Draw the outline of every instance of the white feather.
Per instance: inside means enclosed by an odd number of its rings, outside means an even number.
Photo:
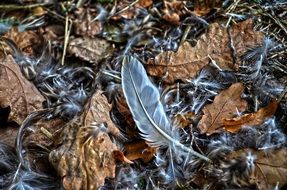
[[[177,130],[173,128],[166,114],[162,104],[160,101],[160,95],[158,89],[153,85],[149,79],[143,66],[137,59],[131,56],[125,56],[123,60],[122,71],[122,84],[124,95],[134,119],[137,126],[141,133],[141,135],[151,146],[156,147],[167,147],[173,150],[176,150],[176,147],[191,154],[207,161],[211,161],[204,156],[185,146],[179,142],[179,135]]]

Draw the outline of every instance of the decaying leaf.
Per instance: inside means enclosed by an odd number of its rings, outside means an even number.
[[[153,147],[148,146],[145,142],[146,141],[137,141],[139,142],[128,143],[130,144],[125,144],[126,156],[129,160],[133,160],[140,159],[144,162],[147,163],[152,160],[155,154],[157,149]]]
[[[86,61],[88,61],[92,63],[98,63],[103,59],[112,55],[113,52],[113,48],[110,43],[105,40],[98,38],[92,38],[87,37],[83,38],[77,38],[70,41],[68,48],[69,52],[82,59]]]
[[[7,56],[4,61],[0,63],[0,92],[2,97],[5,97],[5,99],[0,99],[0,101],[6,101],[5,104],[10,106],[11,110],[8,120],[13,121],[20,125],[23,121],[30,113],[34,111],[42,108],[42,103],[45,99],[40,93],[34,85],[23,76],[18,65],[16,64],[11,56]]]
[[[201,133],[205,133],[208,135],[219,132],[224,124],[224,120],[226,119],[233,118],[236,114],[237,112],[241,112],[246,110],[247,106],[247,102],[245,100],[241,99],[241,94],[243,93],[244,89],[244,88],[243,84],[239,83],[235,83],[225,90],[216,96],[212,104],[207,105],[203,108],[203,112],[204,114],[200,121],[198,125],[199,130],[200,129]]]
[[[102,185],[103,185],[106,177],[114,178],[116,165],[115,166],[114,151],[118,149],[115,144],[113,144],[107,133],[98,126],[93,126],[81,127],[76,124],[72,124],[64,129],[61,134],[63,141],[61,145],[50,153],[49,159],[58,172],[62,179],[64,189],[86,190],[93,189],[98,189]]]
[[[76,12],[75,10],[76,15],[75,15],[76,17],[73,23],[74,23],[75,28],[75,32],[77,35],[86,36],[92,37],[101,33],[102,29],[102,23],[99,21],[92,20],[97,17],[97,13],[96,9],[88,8],[80,7],[82,8],[78,8]]]
[[[107,99],[102,93],[102,91],[98,90],[93,96],[91,99],[90,103],[89,108],[85,114],[85,118],[84,122],[85,126],[88,126],[95,122],[98,123],[102,123],[106,124],[107,130],[110,133],[117,137],[121,136],[120,135],[120,131],[119,130],[114,124],[110,117],[110,115],[109,113],[111,109],[111,105],[109,104]]]
[[[233,159],[244,156],[245,157],[249,155],[254,158],[254,162],[249,164],[254,164],[254,170],[250,173],[249,180],[249,184],[256,184],[259,190],[274,189],[277,185],[280,190],[287,182],[287,159],[286,161],[287,153],[287,148],[281,148],[281,149],[270,151],[272,152],[261,151],[257,151],[249,149],[240,150],[232,153],[227,157]]]
[[[148,73],[152,76],[161,77],[164,82],[172,83],[176,80],[184,80],[195,77],[195,76],[202,68],[208,64],[211,57],[222,70],[234,70],[237,66],[233,56],[239,56],[249,48],[257,45],[262,42],[264,36],[262,32],[257,32],[252,30],[252,20],[247,20],[231,27],[230,32],[230,37],[226,28],[223,27],[216,23],[210,25],[207,32],[200,37],[195,47],[193,47],[187,42],[183,43],[176,52],[169,51],[158,54],[154,61],[149,61],[146,65]],[[234,50],[230,48],[234,46]]]
[[[235,118],[229,119],[225,119],[223,122],[224,127],[223,128],[228,131],[234,133],[238,132],[242,126],[254,126],[262,124],[265,120],[267,118],[275,114],[276,111],[278,106],[278,102],[275,100],[274,100],[268,105],[258,110],[257,112],[253,113],[245,114],[241,116]]]
[[[203,16],[207,14],[213,9],[218,9],[222,7],[223,1],[224,0],[195,0],[194,3],[194,13],[199,16]]]
[[[19,32],[17,28],[11,28],[4,36],[12,40],[16,43],[19,48],[25,55],[34,56],[38,53],[39,50],[42,50],[43,38],[42,38],[34,32],[30,30],[22,32]]]

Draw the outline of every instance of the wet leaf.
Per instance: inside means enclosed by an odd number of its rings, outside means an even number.
[[[34,85],[23,76],[18,65],[16,64],[11,56],[7,56],[4,61],[0,63],[0,90],[2,97],[5,97],[5,99],[1,99],[5,104],[10,106],[11,110],[8,121],[13,121],[20,125],[23,121],[30,113],[34,111],[42,108],[42,103],[45,99],[40,93]]]
[[[273,189],[275,188],[277,184],[280,189],[286,184],[287,184],[287,162],[286,158],[287,154],[287,149],[285,148],[287,147],[276,150],[268,151],[257,151],[249,149],[240,150],[232,153],[227,157],[230,158],[236,158],[244,156],[245,158],[250,152],[254,159],[254,168],[253,172],[250,173],[249,179],[249,183],[252,184],[256,184],[258,189],[261,190],[269,189]]]
[[[234,133],[238,132],[241,128],[243,126],[254,126],[262,124],[268,117],[270,117],[275,114],[276,111],[278,106],[278,102],[275,100],[274,100],[268,105],[258,110],[257,112],[253,113],[245,114],[241,116],[235,118],[229,119],[225,119],[223,123],[224,127],[224,129],[230,132]]]
[[[84,38],[77,38],[70,41],[68,48],[69,52],[82,59],[83,60],[88,61],[92,63],[98,63],[105,58],[111,56],[114,50],[110,43],[105,40],[98,38],[90,38],[86,37]]]
[[[246,110],[247,106],[247,102],[245,100],[241,99],[241,94],[243,93],[244,89],[244,88],[243,84],[239,83],[235,83],[225,90],[216,96],[212,104],[207,105],[203,108],[203,112],[204,114],[200,121],[198,125],[199,130],[200,129],[201,133],[206,133],[207,135],[211,135],[211,134],[220,132],[221,129],[224,123],[225,118],[226,119],[233,118],[236,114],[237,112],[241,112]]]
[[[60,135],[63,141],[58,148],[52,151],[49,156],[50,161],[62,179],[64,189],[86,190],[91,189],[97,189],[103,185],[106,177],[115,178],[115,170],[116,166],[113,152],[117,149],[116,145],[112,143],[111,139],[105,131],[100,128],[102,127],[94,126],[84,127],[77,124],[69,124],[71,125],[66,127]]]
[[[159,77],[164,81],[168,83],[173,83],[177,80],[184,80],[195,77],[198,72],[205,66],[208,65],[211,57],[222,70],[233,70],[237,68],[236,61],[234,53],[238,59],[249,47],[253,47],[262,42],[264,36],[262,32],[253,31],[252,26],[252,20],[247,20],[231,27],[230,31],[232,38],[230,38],[227,29],[221,26],[217,23],[211,24],[208,29],[208,31],[199,38],[195,47],[193,47],[187,42],[183,43],[179,48],[177,52],[167,51],[156,56],[154,61],[149,61],[146,65],[148,73],[152,76]],[[231,42],[235,49],[234,51],[231,47]]]

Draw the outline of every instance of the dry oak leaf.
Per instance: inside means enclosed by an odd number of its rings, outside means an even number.
[[[283,146],[283,148],[275,150],[269,151],[257,151],[249,149],[245,149],[234,152],[229,155],[228,158],[236,159],[240,156],[246,158],[246,156],[251,154],[254,159],[254,170],[250,173],[249,178],[249,183],[257,186],[257,189],[262,190],[271,189],[275,189],[277,184],[279,189],[280,189],[287,184],[287,148]]]
[[[146,65],[147,71],[151,76],[157,77],[161,77],[164,82],[170,83],[174,83],[174,81],[179,80],[185,81],[187,79],[195,77],[198,72],[205,66],[208,65],[211,57],[222,70],[233,70],[237,68],[236,59],[233,58],[234,54],[241,56],[249,47],[254,47],[262,42],[264,36],[262,32],[253,31],[252,26],[252,20],[247,20],[231,27],[230,32],[230,36],[227,29],[216,23],[210,25],[207,32],[198,39],[196,46],[192,47],[189,42],[184,42],[179,48],[177,52],[169,51],[161,53],[156,56],[154,61],[149,60]],[[234,45],[234,49],[230,48]]]
[[[82,38],[78,38],[71,40],[68,46],[68,49],[69,53],[73,54],[77,57],[81,58],[83,60],[88,61],[92,63],[98,63],[104,59],[105,58],[111,56],[114,50],[114,49],[110,43],[103,39],[97,38],[93,38],[86,37]]]
[[[5,104],[10,106],[11,110],[9,116],[8,121],[13,121],[20,125],[21,125],[23,121],[30,113],[34,111],[42,108],[42,103],[45,99],[40,93],[34,85],[34,84],[29,81],[23,76],[19,67],[15,62],[11,56],[7,56],[0,64],[0,93],[2,97],[5,97],[5,99],[0,99],[6,101]]]
[[[241,83],[235,83],[225,90],[216,96],[212,104],[207,105],[203,108],[203,112],[204,114],[198,124],[198,128],[200,129],[201,133],[206,133],[207,135],[211,135],[211,134],[220,132],[224,123],[224,120],[227,119],[233,118],[236,114],[237,112],[241,112],[245,111],[247,107],[247,103],[245,100],[241,99],[241,94],[243,93],[244,89],[244,85]]]
[[[49,156],[50,161],[62,179],[64,189],[71,190],[69,189],[78,190],[95,190],[104,184],[105,178],[114,178],[116,166],[113,152],[118,148],[113,144],[108,134],[98,126],[92,126],[86,127],[82,126],[78,126],[78,124],[71,124],[65,127],[61,134],[63,138],[62,144],[56,149],[51,152]]]
[[[234,118],[230,119],[225,119],[223,122],[223,128],[227,131],[234,133],[238,132],[241,128],[243,126],[254,126],[262,124],[265,120],[267,118],[275,114],[276,111],[278,106],[278,102],[276,100],[272,100],[267,106],[260,109],[257,112],[253,113],[244,114],[244,115]]]
[[[108,102],[107,98],[104,96],[102,91],[98,90],[98,91],[94,93],[91,99],[89,104],[89,108],[84,115],[85,119],[84,120],[84,124],[85,126],[89,126],[93,125],[94,122],[98,123],[102,123],[106,125],[107,129],[107,132],[111,134],[116,137],[120,137],[121,136],[121,132],[120,131],[115,125],[111,119],[110,114],[111,107],[112,107]]]

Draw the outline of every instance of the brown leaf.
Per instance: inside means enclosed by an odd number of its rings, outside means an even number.
[[[38,52],[36,51],[42,50],[43,38],[42,38],[34,32],[30,30],[29,31],[19,32],[17,28],[11,28],[4,36],[14,41],[20,49],[24,54],[29,56],[33,56],[37,55]]]
[[[203,16],[209,13],[212,9],[221,8],[223,3],[223,0],[195,0],[194,5],[194,13],[199,16]]]
[[[114,158],[125,163],[129,164],[133,164],[133,162],[126,157],[122,151],[116,150],[112,153],[114,153]]]
[[[97,12],[95,9],[84,7],[79,7],[75,13],[75,20],[73,21],[75,29],[75,34],[83,36],[87,36],[92,37],[101,33],[102,29],[102,23],[99,21],[93,21],[93,19],[97,16]]]
[[[153,147],[149,147],[145,142],[146,141],[141,141],[137,142],[133,142],[128,144],[125,144],[126,156],[129,160],[135,160],[140,159],[144,162],[146,163],[150,162],[153,158],[155,154],[157,149]]]
[[[287,148],[285,147],[277,150],[273,150],[272,152],[261,151],[257,151],[249,149],[246,149],[240,150],[232,153],[227,157],[232,158],[237,158],[240,156],[244,156],[245,157],[249,154],[253,155],[255,168],[251,173],[249,177],[249,183],[252,184],[256,184],[259,190],[272,189],[278,184],[278,186],[280,189],[285,185],[287,184]]]
[[[232,37],[232,42],[235,48],[235,53],[231,48],[231,41],[227,29],[216,23],[210,25],[207,32],[200,37],[195,47],[193,47],[187,42],[183,43],[176,52],[169,51],[161,53],[155,57],[155,61],[148,61],[146,65],[147,71],[151,76],[160,77],[167,83],[174,83],[175,80],[184,80],[195,77],[200,70],[209,63],[210,59],[209,56],[216,62],[219,67],[225,70],[232,70],[236,69],[235,61],[233,58],[233,53],[238,57],[249,48],[257,45],[262,42],[264,36],[262,32],[256,32],[252,30],[252,20],[248,20],[231,27],[230,33]]]
[[[68,51],[83,60],[88,61],[92,63],[98,63],[105,58],[111,56],[114,50],[110,43],[105,40],[98,38],[90,38],[87,37],[83,38],[78,38],[71,40],[68,47]]]
[[[102,91],[98,90],[93,96],[91,99],[90,103],[89,108],[85,114],[84,124],[85,126],[89,126],[93,123],[95,122],[98,123],[102,123],[106,124],[108,132],[117,137],[119,137],[121,134],[119,130],[115,125],[111,119],[109,113],[111,109],[111,106],[108,102],[107,98],[102,94]]]
[[[184,6],[184,3],[179,1],[171,1],[173,2],[164,1],[163,12],[162,10],[163,14],[162,18],[167,21],[173,24],[178,25],[180,24],[180,17],[182,14],[182,10]]]
[[[4,103],[10,106],[11,110],[8,121],[13,121],[20,125],[21,125],[23,121],[30,113],[34,111],[42,108],[42,103],[45,99],[40,93],[34,85],[23,76],[18,65],[16,64],[11,56],[7,56],[4,61],[0,63],[0,91],[3,97],[5,97],[4,101],[8,101]]]
[[[153,4],[153,0],[139,0],[138,5],[140,5],[140,6],[145,8],[149,7]]]
[[[129,137],[134,138],[132,137],[137,137],[138,133],[137,129],[136,128],[134,120],[126,101],[124,97],[123,91],[121,90],[119,90],[117,98],[117,101],[115,101],[115,105],[117,110],[124,119],[124,121],[126,124],[125,128],[125,132]]]
[[[84,190],[97,189],[103,185],[106,177],[115,178],[115,170],[116,166],[113,152],[118,148],[112,142],[107,133],[97,126],[88,127],[80,126],[77,124],[72,124],[71,126],[66,126],[61,135],[63,139],[61,146],[50,153],[49,158],[50,161],[57,170],[63,181],[63,185],[64,189]]]
[[[241,112],[246,110],[247,106],[247,102],[240,97],[243,91],[244,91],[244,87],[243,84],[239,83],[235,83],[225,90],[216,96],[212,104],[207,105],[203,108],[203,112],[204,114],[200,121],[198,125],[199,130],[200,129],[201,133],[206,133],[207,135],[211,135],[211,134],[220,132],[220,128],[223,126],[224,120],[225,119],[233,118],[237,111]]]
[[[275,114],[276,111],[278,106],[278,102],[275,100],[274,100],[268,105],[258,110],[257,112],[253,113],[245,114],[241,116],[235,118],[229,119],[225,119],[223,122],[223,128],[228,131],[232,133],[234,133],[238,132],[241,128],[243,126],[253,126],[262,124],[265,120],[267,118]]]

